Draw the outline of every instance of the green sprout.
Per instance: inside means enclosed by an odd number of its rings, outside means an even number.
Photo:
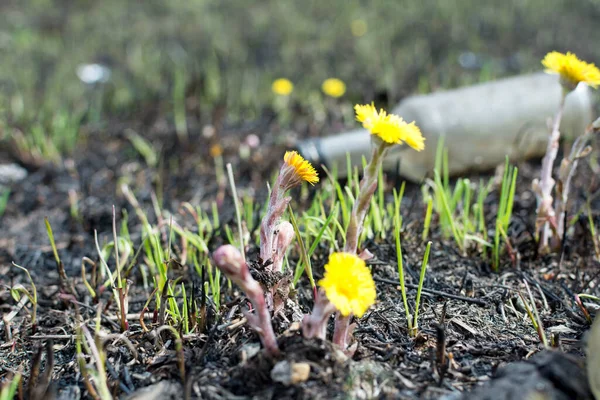
[[[432,242],[428,242],[422,262],[421,266],[419,282],[415,302],[415,309],[412,327],[410,328],[412,329],[411,336],[416,337],[418,333],[418,318],[422,287],[424,283],[424,279],[429,258],[430,250]]]
[[[145,138],[134,131],[130,129],[126,131],[127,140],[128,139],[134,148],[144,159],[144,160],[149,167],[154,168],[158,165],[159,158],[157,152],[151,143]]]
[[[21,373],[17,373],[10,378],[6,379],[5,383],[1,386],[0,393],[0,400],[13,400],[16,396],[17,390],[21,381]]]
[[[239,203],[239,199],[237,193],[232,167],[229,162],[227,165],[227,172],[233,197],[236,214],[238,230],[239,240],[239,247],[243,258],[245,259],[245,249],[244,236],[242,226],[242,220],[241,211]]]
[[[297,270],[303,269],[306,270],[307,276],[309,280],[312,289],[316,294],[316,284],[313,275],[312,268],[310,260],[310,256],[307,251],[301,236],[297,221],[293,212],[290,206],[288,204],[288,208],[290,217],[290,222],[292,225],[300,248],[300,252],[302,263],[302,267],[297,266]]]
[[[589,200],[588,199],[587,206],[587,211],[588,223],[590,234],[594,247],[594,252],[597,260],[600,260],[600,238],[597,234],[595,225],[593,219],[591,208]]]
[[[87,390],[92,398],[104,400],[112,400],[113,398],[110,390],[108,386],[108,380],[106,372],[106,354],[101,343],[101,340],[96,332],[93,337],[86,326],[82,325],[77,328],[76,340],[75,343],[77,359],[80,372]],[[88,365],[86,361],[86,354],[90,355],[93,362]]]
[[[172,91],[173,103],[173,109],[175,128],[178,137],[181,143],[188,143],[188,131],[186,113],[186,89],[187,85],[186,78],[186,72],[184,68],[180,67],[174,70],[174,82]]]
[[[411,318],[411,314],[407,298],[407,295],[403,264],[402,249],[400,237],[401,218],[397,212],[396,217],[395,232],[396,250],[398,271],[401,293],[407,321],[409,335],[412,337],[416,337],[418,333],[418,318],[421,294],[429,258],[430,250],[432,242],[428,242],[425,251],[421,266],[419,282],[416,293],[414,314]]]
[[[530,303],[529,305],[527,301],[523,295],[519,291],[519,296],[525,308],[529,318],[541,341],[544,347],[548,348],[548,342],[542,323],[539,313],[536,306],[535,301],[532,294],[528,284],[526,280],[523,280],[527,290]]]
[[[317,249],[318,245],[322,243],[322,239],[325,233],[329,230],[329,237],[334,239],[335,235],[330,231],[330,226],[333,220],[336,219],[339,213],[339,203],[336,203],[329,215],[324,221],[320,218],[308,216],[306,218],[307,220],[314,219],[322,223],[321,228],[315,236],[311,246],[308,251],[306,258],[310,264],[310,258]],[[296,285],[305,269],[304,264],[304,257],[297,264],[294,273],[294,277],[293,284]],[[312,269],[306,271],[312,287],[314,288],[314,279],[312,276]],[[293,218],[292,226],[294,226],[295,218]],[[297,236],[300,244],[301,238]],[[300,249],[304,248],[303,243]],[[297,235],[300,233],[297,230]]]
[[[37,289],[35,284],[28,270],[28,269],[14,263],[12,265],[24,271],[27,276],[30,283],[30,290],[21,284],[16,284],[10,288],[10,293],[14,300],[18,302],[21,301],[21,296],[24,295],[30,301],[32,305],[31,316],[31,328],[32,334],[35,334],[37,326],[37,308],[38,302]]]
[[[0,218],[4,215],[6,208],[7,207],[10,195],[10,189],[6,188],[1,188],[0,193]]]
[[[180,378],[184,384],[185,382],[185,361],[183,349],[183,342],[181,337],[179,333],[176,329],[171,326],[166,325],[159,327],[156,331],[157,335],[164,331],[169,331],[175,339],[175,348],[177,356],[177,360]]]
[[[430,196],[428,196],[426,210],[422,235],[422,240],[424,241],[428,238],[432,214],[433,206],[433,198]]]
[[[396,248],[397,262],[398,272],[401,291],[402,298],[406,315],[407,325],[408,323],[409,332],[412,332],[412,325],[410,313],[407,298],[407,294],[405,285],[405,281],[403,264],[402,249],[400,237],[401,217],[398,211],[396,214],[395,233]]]
[[[483,206],[485,199],[489,193],[490,183],[486,185],[481,180],[477,186],[468,179],[457,179],[453,189],[450,185],[447,149],[443,148],[443,138],[438,143],[433,180],[428,179],[422,188],[423,198],[429,209],[429,203],[432,202],[432,208],[439,216],[439,223],[444,237],[452,237],[462,253],[466,255],[469,245],[474,243],[480,248],[493,247],[488,241]],[[423,238],[429,233],[430,217],[426,211]],[[428,192],[433,189],[433,196]],[[472,202],[476,197],[476,203]]]
[[[58,109],[45,109],[40,111],[35,115],[28,116],[23,123],[29,127],[27,134],[22,133],[20,129],[16,129],[12,130],[12,140],[21,159],[22,158],[36,164],[41,164],[46,161],[50,161],[54,163],[59,163],[64,155],[68,155],[72,154],[76,147],[79,137],[80,126],[84,115],[82,111],[55,105]]]
[[[103,286],[106,288],[111,287],[115,301],[119,308],[119,316],[118,318],[123,332],[128,329],[128,324],[126,319],[127,307],[126,296],[127,284],[122,281],[120,277],[120,270],[117,266],[116,273],[117,271],[117,277],[114,276],[107,263],[99,244],[97,232],[95,230],[94,235],[95,245],[99,256],[101,268],[104,272],[104,275],[108,277]],[[117,248],[115,252],[119,252]],[[117,257],[117,265],[119,259]]]
[[[501,188],[500,198],[498,206],[498,211],[496,219],[496,227],[492,251],[492,267],[494,271],[498,271],[500,260],[499,260],[501,244],[501,237],[508,248],[510,244],[507,234],[509,225],[511,220],[513,206],[516,187],[516,181],[518,170],[516,167],[511,167],[507,157],[504,171]]]

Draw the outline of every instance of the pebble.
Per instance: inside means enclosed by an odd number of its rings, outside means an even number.
[[[80,80],[86,84],[93,85],[94,84],[107,82],[110,78],[111,74],[111,70],[107,67],[103,65],[95,63],[90,64],[83,64],[77,67],[76,73]]]
[[[26,169],[15,163],[10,164],[0,164],[0,185],[7,185],[19,182],[23,180],[27,177],[28,173]]]
[[[162,400],[179,399],[183,398],[182,393],[183,389],[178,382],[168,381],[162,381],[140,389],[125,398],[128,400]]]
[[[74,385],[72,386],[68,386],[59,390],[58,397],[57,395],[57,400],[77,400],[81,398],[81,391],[79,387]]]
[[[270,374],[272,379],[287,386],[305,382],[309,378],[310,372],[310,364],[303,362],[297,363],[284,360],[276,363]]]

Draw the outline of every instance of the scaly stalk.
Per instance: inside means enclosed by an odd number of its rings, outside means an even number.
[[[364,170],[364,175],[361,181],[358,196],[353,206],[346,235],[346,243],[344,251],[352,254],[356,254],[358,245],[358,239],[362,231],[365,217],[371,199],[377,187],[377,181],[378,171],[381,167],[388,146],[383,141],[373,149],[372,157]]]
[[[245,315],[250,325],[256,332],[259,336],[268,354],[272,356],[279,354],[279,350],[273,329],[270,314],[265,299],[265,295],[261,286],[257,281],[253,279],[247,265],[239,251],[233,245],[222,245],[213,254],[213,258],[217,267],[232,281],[238,285],[244,292],[253,305],[255,313],[246,312]]]
[[[360,189],[356,200],[353,206],[346,235],[346,244],[344,248],[345,252],[356,255],[357,251],[359,238],[363,228],[363,223],[372,197],[377,187],[378,179],[378,172],[382,165],[388,146],[385,142],[380,142],[373,150],[371,159],[364,170],[364,175],[360,183]],[[337,313],[335,320],[335,325],[333,338],[333,342],[341,346],[342,350],[346,350],[348,346],[348,337],[349,325],[352,315],[344,317]]]
[[[553,205],[552,191],[555,184],[552,174],[553,166],[558,152],[560,136],[560,124],[563,114],[566,95],[567,91],[563,88],[561,97],[559,107],[554,119],[552,130],[548,143],[546,153],[542,161],[541,176],[539,183],[539,187],[536,192],[538,200],[537,218],[541,225],[540,230],[541,235],[539,245],[541,250],[546,250],[548,247],[549,238],[552,231],[551,227],[556,230],[556,214]]]

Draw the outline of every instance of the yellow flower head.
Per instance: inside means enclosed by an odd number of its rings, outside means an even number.
[[[388,144],[399,144],[406,143],[415,150],[420,151],[424,149],[424,139],[419,128],[414,121],[410,123],[405,122],[402,118],[394,114],[387,114],[382,108],[378,113],[373,104],[369,105],[355,105],[356,119],[363,124],[363,127],[369,130],[373,136],[375,135]]]
[[[315,169],[311,164],[295,151],[287,151],[284,156],[284,164],[282,167],[280,174],[280,181],[285,190],[286,190],[299,184],[304,180],[312,185],[320,181]]]
[[[575,54],[568,52],[564,54],[554,51],[547,54],[541,62],[546,68],[546,72],[559,74],[563,83],[567,85],[569,89],[574,89],[579,82],[583,82],[594,88],[600,85],[600,70],[593,64],[588,63],[577,58]]]
[[[209,150],[210,154],[213,158],[215,158],[222,155],[223,151],[223,150],[219,143],[212,145]]]
[[[346,87],[345,83],[341,80],[336,78],[327,78],[322,84],[322,91],[327,95],[336,98],[343,96],[346,91]]]
[[[362,259],[355,255],[349,253],[337,252],[330,255],[328,263],[325,266],[325,275],[318,283],[324,290],[328,299],[344,317],[353,313],[360,318],[376,300],[376,290],[374,281],[369,270]]]
[[[414,121],[408,124],[404,123],[405,124],[404,128],[406,135],[403,140],[412,148],[418,151],[424,150],[425,146],[425,142],[424,144],[425,139],[422,135],[419,127],[417,127]]]
[[[372,102],[371,104],[361,105],[355,105],[356,120],[362,123],[365,129],[371,130],[375,124],[385,118],[386,114],[384,110],[382,110],[379,113]]]
[[[360,37],[364,35],[367,31],[367,25],[365,21],[361,19],[356,19],[358,20],[353,20],[351,24],[351,30],[352,34],[356,37]]]
[[[275,94],[283,96],[287,96],[292,93],[294,87],[293,83],[289,80],[285,78],[280,78],[273,81],[272,86],[272,90]]]

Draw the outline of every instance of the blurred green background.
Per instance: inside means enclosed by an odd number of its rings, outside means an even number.
[[[600,60],[600,48],[597,44],[600,7],[599,0],[480,0],[408,1],[308,0],[218,1],[196,0],[144,1],[2,0],[0,10],[0,141],[52,158],[74,150],[82,125],[117,120],[144,120],[161,116],[179,132],[178,121],[191,118],[208,123],[215,117],[215,110],[221,110],[227,124],[234,125],[260,118],[275,106],[270,82],[279,77],[287,77],[296,85],[288,105],[315,111],[311,104],[324,102],[319,85],[328,77],[341,78],[349,89],[337,105],[374,100],[391,104],[411,93],[431,91],[541,69],[540,60],[548,50],[571,51],[591,63]],[[100,85],[86,85],[77,77],[78,66],[98,62],[110,70],[110,80]]]

